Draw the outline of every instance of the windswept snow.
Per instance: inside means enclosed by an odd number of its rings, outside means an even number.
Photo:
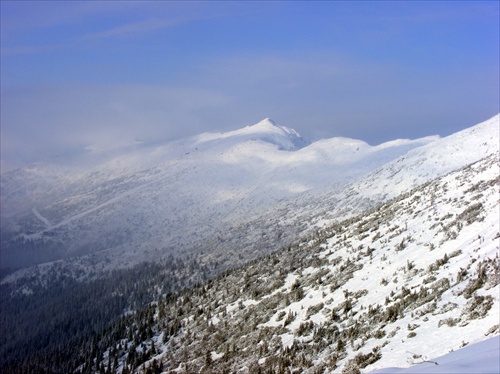
[[[429,374],[433,373],[450,374],[491,374],[500,373],[500,336],[496,336],[481,342],[469,345],[465,347],[436,358],[419,357],[419,355],[409,354],[410,358],[414,363],[413,367],[405,368],[386,368],[373,371],[369,374]],[[445,339],[433,343],[438,345],[447,339]]]

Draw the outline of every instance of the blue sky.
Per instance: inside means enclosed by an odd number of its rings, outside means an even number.
[[[1,0],[1,146],[3,171],[45,158],[83,148],[98,151],[142,141],[170,140],[207,131],[226,131],[253,124],[267,117],[312,139],[337,136],[357,138],[375,144],[397,138],[414,138],[437,134],[444,136],[487,119],[500,111],[499,86],[499,1],[340,2],[210,2],[140,1],[38,2]]]

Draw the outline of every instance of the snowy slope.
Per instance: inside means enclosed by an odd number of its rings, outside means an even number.
[[[295,131],[276,125],[267,119],[258,124],[227,133],[202,135],[176,142],[150,147],[138,147],[86,171],[80,167],[58,169],[56,165],[37,165],[2,176],[2,227],[3,267],[15,260],[27,264],[109,250],[115,250],[111,257],[128,258],[133,263],[150,257],[141,253],[153,251],[156,258],[159,251],[166,255],[174,252],[199,251],[205,246],[207,238],[216,237],[227,228],[223,220],[230,217],[232,224],[243,224],[248,216],[254,215],[281,199],[290,197],[304,190],[342,180],[362,171],[356,167],[371,158],[364,169],[381,165],[396,154],[403,154],[407,149],[426,143],[431,140],[404,141],[406,147],[373,147],[363,144],[364,154],[356,157],[357,163],[347,161],[362,142],[345,139],[332,140],[329,148],[322,142],[308,145]],[[38,248],[38,259],[28,253],[32,247]],[[139,249],[135,260],[130,258],[132,249]]]
[[[321,230],[299,243],[193,289],[152,304],[146,312],[129,317],[112,343],[118,373],[126,366],[138,373],[142,368],[162,363],[164,371],[232,372],[353,373],[388,368],[413,366],[418,373],[424,362],[498,335],[500,308],[500,231],[498,151],[475,163],[418,186],[369,211]],[[449,369],[467,365],[452,362],[453,357],[439,361]],[[109,362],[110,349],[106,347],[102,363]],[[479,365],[468,372],[477,372],[490,366]],[[144,325],[147,315],[150,322]]]
[[[310,223],[310,227],[318,227],[360,212],[372,207],[380,202],[394,197],[420,184],[469,164],[498,151],[500,147],[500,138],[497,133],[500,126],[500,114],[486,121],[447,137],[410,149],[402,155],[393,154],[394,157],[381,166],[372,169],[359,178],[347,184],[332,184],[325,188],[318,187],[299,196],[294,200],[285,202],[275,209],[294,213],[287,218],[297,222],[307,219]],[[385,145],[394,150],[394,143],[401,143],[400,139]],[[301,206],[308,206],[308,210],[302,210]]]
[[[440,373],[445,374],[453,373],[476,374],[491,374],[500,372],[500,362],[499,358],[500,346],[500,335],[486,340],[457,350],[437,358],[428,359],[410,368],[385,368],[371,372],[371,374],[411,374],[409,373],[422,374]]]
[[[171,254],[200,253],[231,265],[267,253],[271,248],[286,244],[315,227],[347,215],[357,213],[418,184],[478,159],[498,148],[497,131],[499,116],[488,121],[447,138],[430,137],[416,140],[397,140],[373,147],[359,140],[339,138],[328,139],[309,144],[293,130],[275,124],[268,119],[252,126],[226,133],[205,134],[175,142],[150,146],[139,145],[92,167],[60,167],[56,164],[38,165],[2,176],[2,266],[15,265],[22,266],[65,258],[71,266],[86,267],[80,263],[91,261],[97,271],[130,266],[141,261],[158,259]]]

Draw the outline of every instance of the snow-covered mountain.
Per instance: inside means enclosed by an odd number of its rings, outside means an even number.
[[[498,149],[498,117],[446,138],[431,137],[414,140],[396,140],[373,147],[360,140],[336,138],[309,143],[293,130],[277,125],[267,118],[255,125],[227,133],[205,134],[167,144],[139,145],[123,154],[109,156],[89,167],[85,160],[68,164],[57,162],[36,165],[2,175],[1,197],[2,267],[21,267],[63,259],[75,267],[81,267],[82,260],[91,261],[97,271],[129,266],[145,260],[157,260],[172,254],[217,254],[217,260],[233,265],[238,261],[251,259],[268,252],[273,247],[287,244],[314,228],[348,214],[355,214],[430,179],[475,161]]]
[[[2,330],[0,341],[0,370],[7,372],[166,372],[315,372],[354,373],[420,363],[499,334],[499,290],[499,115],[487,121],[445,138],[431,137],[414,140],[396,140],[373,147],[359,140],[336,138],[309,143],[292,130],[265,120],[258,124],[227,133],[206,134],[165,144],[138,144],[116,154],[94,154],[35,165],[2,175],[1,193],[2,265],[24,267],[1,280]],[[40,324],[49,314],[52,324]]]
[[[499,153],[495,152],[475,163],[423,184],[380,205],[376,208],[323,229],[299,243],[228,273],[214,280],[151,304],[148,308],[117,323],[103,339],[98,360],[87,358],[81,369],[96,371],[100,365],[121,372],[137,372],[148,370],[161,372],[324,373],[358,373],[392,367],[414,367],[408,372],[454,372],[453,368],[462,367],[449,358],[434,358],[496,336],[489,346],[498,345],[500,305]],[[499,355],[497,350],[486,364],[472,360],[466,372],[479,372],[498,367]],[[417,371],[428,363],[442,365],[438,370]]]

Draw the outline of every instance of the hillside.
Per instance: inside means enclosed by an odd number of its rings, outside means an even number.
[[[358,140],[339,138],[326,139],[309,144],[294,131],[277,125],[267,119],[257,124],[227,133],[205,134],[168,144],[140,145],[121,154],[104,157],[91,168],[84,159],[69,166],[61,162],[45,163],[2,175],[2,267],[25,267],[38,263],[45,264],[38,268],[22,272],[17,277],[62,265],[71,273],[86,278],[90,272],[97,275],[121,268],[128,268],[142,262],[165,260],[171,256],[177,257],[198,256],[204,262],[218,262],[220,270],[268,254],[270,249],[289,244],[315,229],[342,217],[359,213],[410,188],[491,154],[499,147],[496,131],[499,120],[497,116],[483,123],[443,139],[435,137],[413,140],[399,140],[373,146]]]
[[[149,370],[153,372],[303,372],[307,373],[330,372],[348,373],[365,372],[386,367],[405,367],[449,352],[499,334],[499,259],[500,237],[498,152],[480,161],[415,188],[363,214],[326,228],[298,244],[256,261],[191,290],[168,296],[137,314],[124,318],[106,333],[94,348],[102,365],[118,372]],[[80,368],[83,372],[99,370],[88,356]]]
[[[284,365],[310,370],[340,371],[360,352],[370,357],[364,371],[387,366],[405,366],[407,355],[401,350],[427,346],[420,338],[438,339],[444,343],[418,353],[432,358],[465,343],[481,340],[480,332],[496,335],[494,312],[498,312],[498,208],[499,115],[487,121],[450,136],[396,141],[373,146],[358,140],[338,138],[309,143],[292,130],[267,120],[232,132],[202,135],[167,144],[140,144],[117,153],[41,164],[2,175],[2,272],[7,264],[27,267],[3,276],[0,285],[1,310],[0,359],[2,372],[89,372],[125,368],[153,365],[154,359],[179,372],[186,362],[203,371],[202,355],[214,365],[210,371],[266,368],[277,371]],[[106,360],[106,350],[119,339],[111,354],[113,360]],[[480,315],[469,313],[475,302]],[[362,367],[365,363],[359,355],[355,364]],[[49,317],[52,324],[37,323]],[[211,346],[209,359],[205,347]]]

